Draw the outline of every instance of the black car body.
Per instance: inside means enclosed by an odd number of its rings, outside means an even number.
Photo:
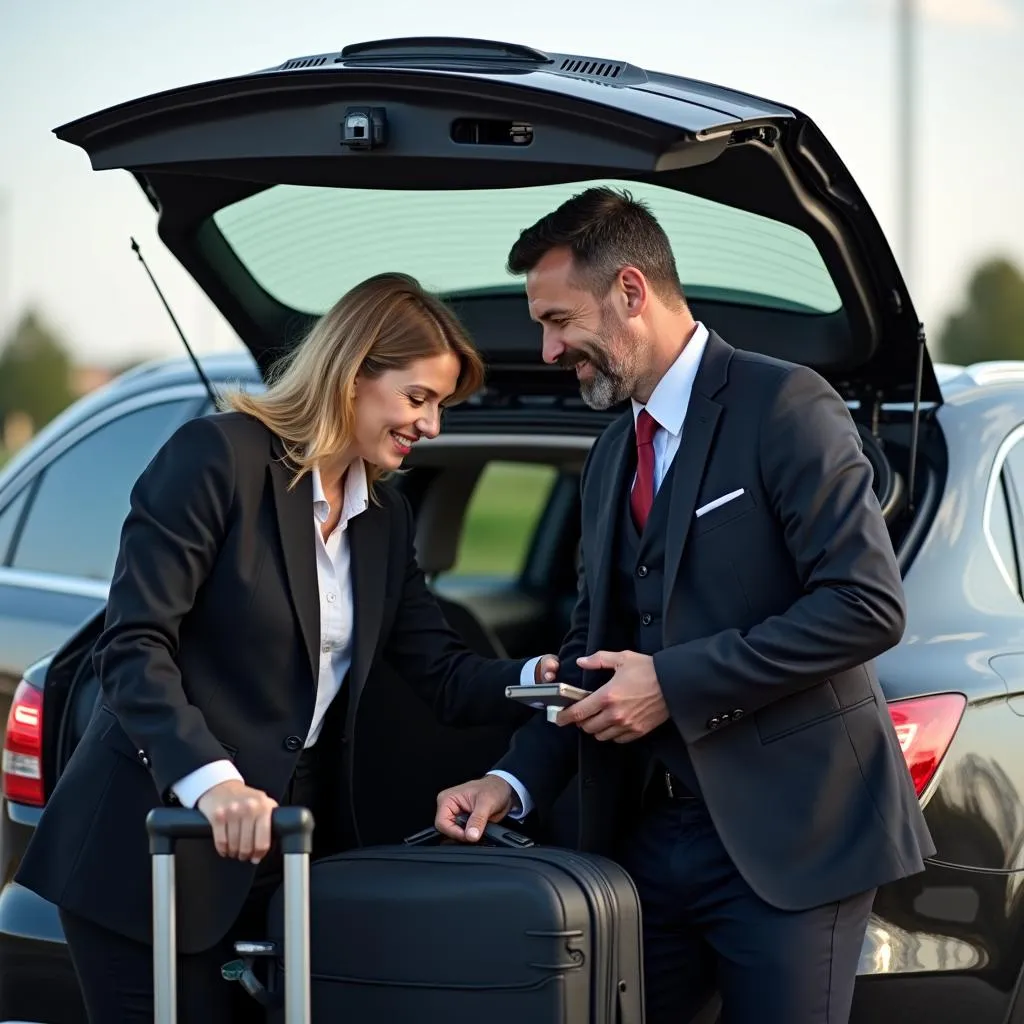
[[[540,364],[539,332],[502,265],[517,232],[588,181],[612,181],[646,198],[671,235],[694,314],[735,345],[812,365],[844,395],[860,428],[907,591],[908,625],[903,642],[879,660],[879,676],[938,850],[925,873],[880,890],[863,950],[854,1021],[1004,1022],[1024,1012],[1021,984],[1024,951],[1024,633],[1024,372],[1010,366],[935,373],[912,303],[881,230],[847,170],[810,119],[798,111],[737,92],[607,61],[482,41],[400,39],[297,59],[265,72],[179,89],[112,108],[59,129],[58,136],[85,149],[95,169],[128,168],[158,211],[160,236],[236,329],[253,361],[209,365],[215,384],[238,379],[251,385],[342,291],[377,269],[407,270],[449,297],[487,358],[486,390],[448,414],[442,436],[418,449],[401,481],[417,515],[419,556],[453,623],[480,650],[519,655],[557,648],[574,597],[580,467],[594,438],[611,418],[582,405],[573,376]],[[135,374],[68,413],[0,476],[0,610],[43,620],[58,651],[27,670],[11,710],[4,754],[3,889],[0,893],[0,1017],[62,1023],[80,1019],[54,908],[10,882],[32,825],[93,708],[99,690],[87,654],[102,615],[103,579],[76,605],[49,612],[55,589],[30,593],[32,569],[18,564],[42,514],[52,450],[91,433],[89,422],[122,389],[138,388],[142,406],[179,387],[182,418],[210,408],[201,386],[184,364]],[[426,823],[437,787],[485,769],[506,738],[489,730],[457,733],[435,727],[398,678],[377,680],[373,719],[389,738],[390,771],[413,769],[419,785],[385,822],[362,806],[370,841],[395,839]],[[453,573],[460,533],[493,463],[536,469],[532,518],[513,565],[490,576]],[[131,429],[136,460],[159,445],[168,418],[155,412],[151,433]],[[355,771],[376,779],[382,755],[366,744]]]

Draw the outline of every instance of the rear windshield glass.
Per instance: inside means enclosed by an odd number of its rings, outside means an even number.
[[[214,222],[254,279],[275,299],[304,313],[321,314],[347,289],[368,276],[389,270],[410,273],[432,290],[446,294],[516,285],[505,269],[507,255],[519,232],[587,185],[600,183],[628,189],[635,198],[645,200],[670,236],[684,290],[694,297],[815,313],[831,313],[841,308],[839,297],[815,244],[805,233],[789,225],[660,186],[607,180],[520,188],[443,191],[393,191],[278,185],[217,211]]]

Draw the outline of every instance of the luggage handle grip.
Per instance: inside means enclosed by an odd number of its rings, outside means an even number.
[[[157,807],[148,812],[146,823],[153,866],[153,923],[154,1017],[156,1024],[175,1024],[177,1017],[177,933],[175,891],[175,843],[182,838],[209,838],[214,830],[204,815],[197,809]],[[271,813],[272,833],[281,840],[284,856],[285,930],[285,967],[284,1018],[287,1024],[309,1024],[311,1017],[310,965],[309,868],[314,822],[312,812],[303,806],[275,807]]]
[[[528,848],[535,845],[533,840],[526,836],[489,821],[485,826],[484,833],[480,845],[490,845],[507,848]],[[402,842],[406,845],[431,845],[443,842],[457,842],[448,839],[433,825],[421,831],[405,838]],[[455,820],[460,827],[464,828],[469,816],[463,813],[456,816]]]
[[[173,853],[177,840],[187,838],[205,838],[212,835],[212,826],[203,813],[196,809],[159,807],[151,810],[146,819],[150,853],[154,855],[168,855]],[[281,840],[282,852],[286,854],[311,854],[314,823],[312,812],[304,807],[287,806],[274,808],[271,815],[272,834]]]

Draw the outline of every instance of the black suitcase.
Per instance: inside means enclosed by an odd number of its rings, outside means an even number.
[[[493,824],[479,845],[445,844],[432,828],[407,839],[404,845],[355,850],[313,862],[310,871],[310,962],[312,1017],[315,1024],[434,1024],[642,1024],[644,1018],[640,910],[635,886],[625,870],[607,859],[563,849],[534,846],[528,838]],[[284,948],[284,902],[278,891],[269,907],[269,937],[276,952]],[[272,990],[281,986],[285,963],[276,958]],[[268,1020],[280,1020],[272,1004]]]

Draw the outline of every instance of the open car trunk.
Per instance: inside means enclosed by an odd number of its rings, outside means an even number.
[[[541,364],[539,327],[530,321],[521,287],[504,272],[506,255],[520,230],[590,183],[612,183],[646,200],[670,236],[693,313],[735,345],[813,366],[851,402],[876,473],[876,487],[904,565],[912,553],[917,525],[930,516],[931,469],[916,476],[921,516],[902,516],[916,443],[910,406],[938,406],[941,397],[914,308],[881,229],[842,162],[810,119],[796,110],[747,95],[610,61],[483,41],[426,39],[371,43],[288,61],[271,70],[168,91],[102,111],[57,129],[57,136],[86,150],[94,168],[131,171],[158,213],[161,238],[229,321],[265,372],[343,292],[371,274],[394,269],[410,273],[451,301],[488,362],[486,391],[448,415],[446,433],[596,434],[609,417],[583,407],[574,375]],[[504,748],[505,737],[484,729],[457,738],[413,706],[388,749],[410,749],[413,764],[434,766],[422,792],[485,770]],[[94,620],[57,655],[47,683],[54,734],[47,747],[61,763],[70,753],[96,700],[97,684],[83,652],[102,622]],[[398,828],[419,829],[426,806],[420,793],[398,817]],[[390,701],[402,683],[383,678],[365,690]],[[887,439],[883,408],[902,403]],[[396,838],[373,830],[363,841]]]

